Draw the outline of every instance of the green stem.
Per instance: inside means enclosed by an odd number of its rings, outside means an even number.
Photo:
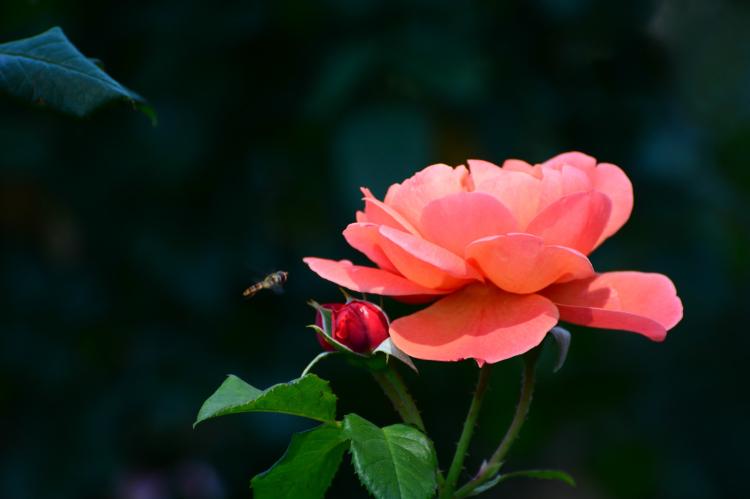
[[[514,416],[510,425],[498,447],[488,461],[484,463],[475,477],[457,491],[454,497],[458,499],[466,497],[476,488],[494,477],[502,465],[504,459],[518,435],[527,417],[532,399],[535,381],[535,370],[540,350],[536,348],[523,356],[524,366],[521,384],[520,398]]]
[[[403,380],[393,365],[389,363],[385,370],[372,371],[373,376],[389,399],[404,422],[414,426],[425,433],[425,427],[418,409]]]
[[[391,402],[403,421],[414,426],[426,434],[425,426],[420,413],[402,378],[394,366],[390,362],[385,370],[371,371],[373,376]],[[444,479],[442,473],[438,469],[437,474],[438,484],[442,486]]]
[[[470,407],[463,426],[462,432],[457,445],[456,450],[440,495],[440,499],[447,499],[452,497],[460,474],[463,468],[463,463],[476,425],[476,421],[479,414],[485,393],[489,383],[490,375],[490,365],[486,364],[480,369],[476,389]]]

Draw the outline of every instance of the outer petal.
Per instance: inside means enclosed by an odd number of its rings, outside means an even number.
[[[423,236],[434,243],[449,250],[458,255],[463,256],[465,247],[471,242],[484,237],[518,231],[518,224],[511,212],[498,200],[490,194],[478,192],[467,192],[450,195],[433,201],[426,206],[422,213],[420,224]]]
[[[548,300],[538,295],[517,295],[504,292],[492,286],[474,284],[444,298],[429,307],[409,316],[391,322],[390,335],[396,345],[410,356],[422,359],[441,361],[456,361],[468,358],[475,358],[480,364],[484,362],[495,363],[526,352],[540,343],[551,328],[557,323],[558,313],[554,305]]]
[[[674,285],[666,276],[659,274],[635,272],[612,272],[602,274],[586,279],[552,286],[542,292],[559,307],[561,319],[572,323],[601,328],[624,330],[638,333],[657,341],[662,341],[666,336],[667,331],[673,327],[681,320],[683,312],[681,300],[677,297]]]
[[[466,250],[467,258],[478,266],[484,275],[499,287],[509,292],[522,294],[536,292],[556,282],[561,282],[588,277],[594,274],[593,268],[586,256],[574,250],[565,247],[545,245],[542,239],[537,236],[529,234],[515,233],[481,239],[469,245]]]
[[[606,195],[596,191],[589,191],[568,195],[549,205],[536,216],[526,228],[526,232],[540,236],[548,244],[553,244],[572,248],[585,254],[590,253],[601,236],[610,217],[612,203]]]
[[[365,206],[364,216],[368,222],[380,225],[384,225],[417,235],[419,234],[415,227],[402,216],[394,209],[382,202],[376,199],[366,187],[361,189],[364,196]],[[360,221],[358,217],[357,221]]]
[[[449,291],[463,286],[474,279],[481,279],[480,275],[462,258],[443,248],[421,238],[386,226],[381,226],[379,230],[381,237],[381,246],[385,254],[399,272],[408,279],[424,287]]]
[[[438,291],[420,286],[400,276],[387,271],[369,267],[357,266],[346,260],[337,261],[312,257],[302,259],[311,269],[321,277],[353,291],[391,296],[414,296],[443,294],[444,292]]]
[[[394,184],[388,190],[384,202],[399,213],[412,225],[419,229],[419,222],[423,208],[430,202],[441,197],[459,192],[467,191],[466,186],[469,180],[468,173],[465,167],[461,166],[454,168],[444,164],[435,164],[422,170],[400,184]]]
[[[379,225],[368,223],[352,223],[343,232],[346,241],[354,248],[361,252],[382,269],[390,271],[394,273],[399,273],[383,251],[380,244]]]
[[[602,234],[597,242],[597,246],[623,226],[628,219],[632,211],[633,205],[633,191],[631,182],[623,171],[615,165],[604,163],[597,166],[592,175],[595,189],[607,195],[612,201],[612,212]]]

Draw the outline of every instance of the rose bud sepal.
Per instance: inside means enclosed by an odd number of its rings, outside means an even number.
[[[333,351],[344,355],[348,362],[359,367],[364,367],[370,370],[382,370],[386,368],[390,357],[395,357],[415,371],[417,370],[410,357],[395,346],[388,337],[369,352],[357,352],[337,339],[334,334],[334,322],[332,310],[312,300],[308,302],[317,312],[316,324],[308,326],[316,332],[322,345],[331,347]],[[377,310],[387,321],[387,317],[380,307],[370,302],[365,302],[368,306]],[[353,300],[348,296],[346,306],[354,301],[364,301],[362,300]]]

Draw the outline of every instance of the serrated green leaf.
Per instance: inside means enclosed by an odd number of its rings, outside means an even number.
[[[567,484],[574,487],[576,486],[575,480],[568,474],[562,471],[556,470],[523,470],[497,475],[492,479],[473,490],[470,496],[476,496],[490,489],[500,483],[509,479],[521,477],[540,479],[557,480],[562,481]]]
[[[410,426],[399,424],[388,426],[382,429],[355,414],[349,414],[344,419],[344,431],[351,441],[350,450],[355,470],[365,486],[378,499],[426,499],[432,497],[437,486],[437,462],[435,452],[431,442],[422,432]]]
[[[322,499],[338,468],[347,445],[347,438],[340,426],[330,425],[323,425],[311,430],[294,435],[290,445],[280,460],[271,468],[253,478],[251,483],[255,499],[287,498],[292,499]]]
[[[336,399],[327,382],[312,374],[292,381],[275,385],[265,390],[259,390],[233,375],[229,375],[222,385],[203,403],[194,426],[207,419],[225,415],[249,412],[269,412],[289,414],[329,423],[335,423]]]
[[[125,101],[144,112],[154,121],[155,114],[142,97],[117,82],[101,69],[95,61],[84,56],[78,50],[68,39],[59,27],[55,27],[45,32],[30,38],[0,44],[0,90],[35,104],[47,105],[57,110],[78,116],[84,116],[105,103],[118,100]]]

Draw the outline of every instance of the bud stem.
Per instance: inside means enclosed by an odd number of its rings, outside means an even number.
[[[425,427],[419,411],[403,380],[391,362],[385,370],[372,371],[373,376],[389,399],[400,416],[405,423],[413,425],[421,431],[425,433]]]

